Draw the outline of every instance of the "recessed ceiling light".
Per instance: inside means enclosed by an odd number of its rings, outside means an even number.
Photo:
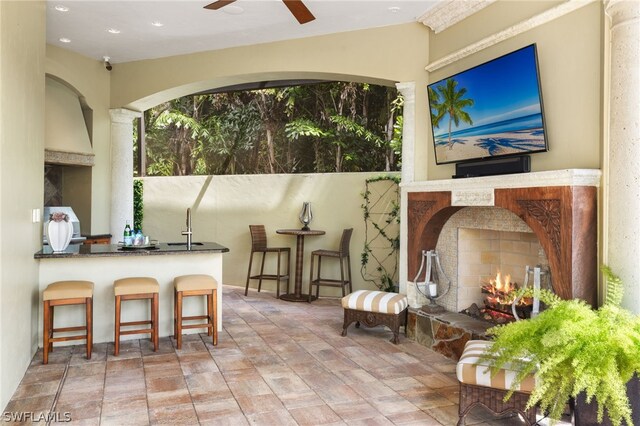
[[[64,37],[60,38],[59,37],[59,41],[63,43],[69,43],[72,41],[68,38]]]
[[[234,15],[238,15],[244,13],[244,9],[241,7],[233,5],[228,5],[220,10],[228,14]]]
[[[63,5],[56,5],[54,9],[60,12],[68,12],[69,10],[69,8]]]
[[[108,32],[112,34],[119,34],[121,31],[115,28],[111,28],[107,29],[107,33]]]
[[[392,13],[396,13],[400,11],[401,9],[400,7],[396,6],[391,6],[393,7],[389,7],[388,10]]]
[[[158,21],[154,21],[150,23],[152,24],[150,25],[157,27],[161,27],[165,25],[162,22]]]

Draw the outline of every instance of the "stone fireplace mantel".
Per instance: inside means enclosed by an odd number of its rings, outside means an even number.
[[[401,183],[403,203],[406,207],[407,239],[406,245],[407,277],[412,278],[417,272],[422,250],[435,249],[442,227],[452,215],[464,207],[473,206],[492,206],[504,208],[511,211],[521,218],[537,236],[548,258],[554,289],[563,298],[580,298],[595,306],[597,299],[597,192],[600,185],[601,171],[588,169],[563,170],[461,179]]]

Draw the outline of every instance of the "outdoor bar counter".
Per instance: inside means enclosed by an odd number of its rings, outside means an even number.
[[[160,285],[159,304],[159,337],[173,336],[173,279],[177,276],[191,274],[207,274],[215,278],[219,285],[217,296],[217,320],[218,330],[222,330],[222,255],[230,249],[213,242],[196,243],[188,250],[185,243],[158,243],[154,248],[138,249],[130,249],[115,245],[100,244],[84,245],[70,245],[65,252],[54,253],[48,245],[33,256],[40,262],[39,275],[39,302],[40,318],[42,318],[42,292],[51,282],[67,280],[85,280],[94,282],[93,311],[94,343],[114,341],[115,307],[113,285],[114,280],[129,277],[147,276],[155,278]],[[84,308],[80,306],[64,306],[55,309],[55,328],[84,324]],[[122,303],[122,321],[146,320],[150,318],[150,308],[148,300],[133,300]],[[205,297],[190,297],[183,300],[184,315],[203,315],[206,311]],[[144,338],[149,339],[148,335],[123,335],[121,340]],[[39,320],[39,345],[42,346],[42,321]],[[185,332],[206,332],[204,328]]]

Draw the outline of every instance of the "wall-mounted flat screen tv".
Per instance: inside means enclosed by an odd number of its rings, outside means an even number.
[[[437,164],[453,163],[548,151],[544,121],[542,97],[539,80],[536,46],[533,44],[429,85],[428,94],[436,161]]]

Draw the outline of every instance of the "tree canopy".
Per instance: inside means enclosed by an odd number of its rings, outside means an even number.
[[[349,82],[329,82],[314,84],[248,91],[190,95],[161,104],[145,112],[146,176],[227,174],[392,171],[399,170],[402,139],[402,99],[394,88]]]

